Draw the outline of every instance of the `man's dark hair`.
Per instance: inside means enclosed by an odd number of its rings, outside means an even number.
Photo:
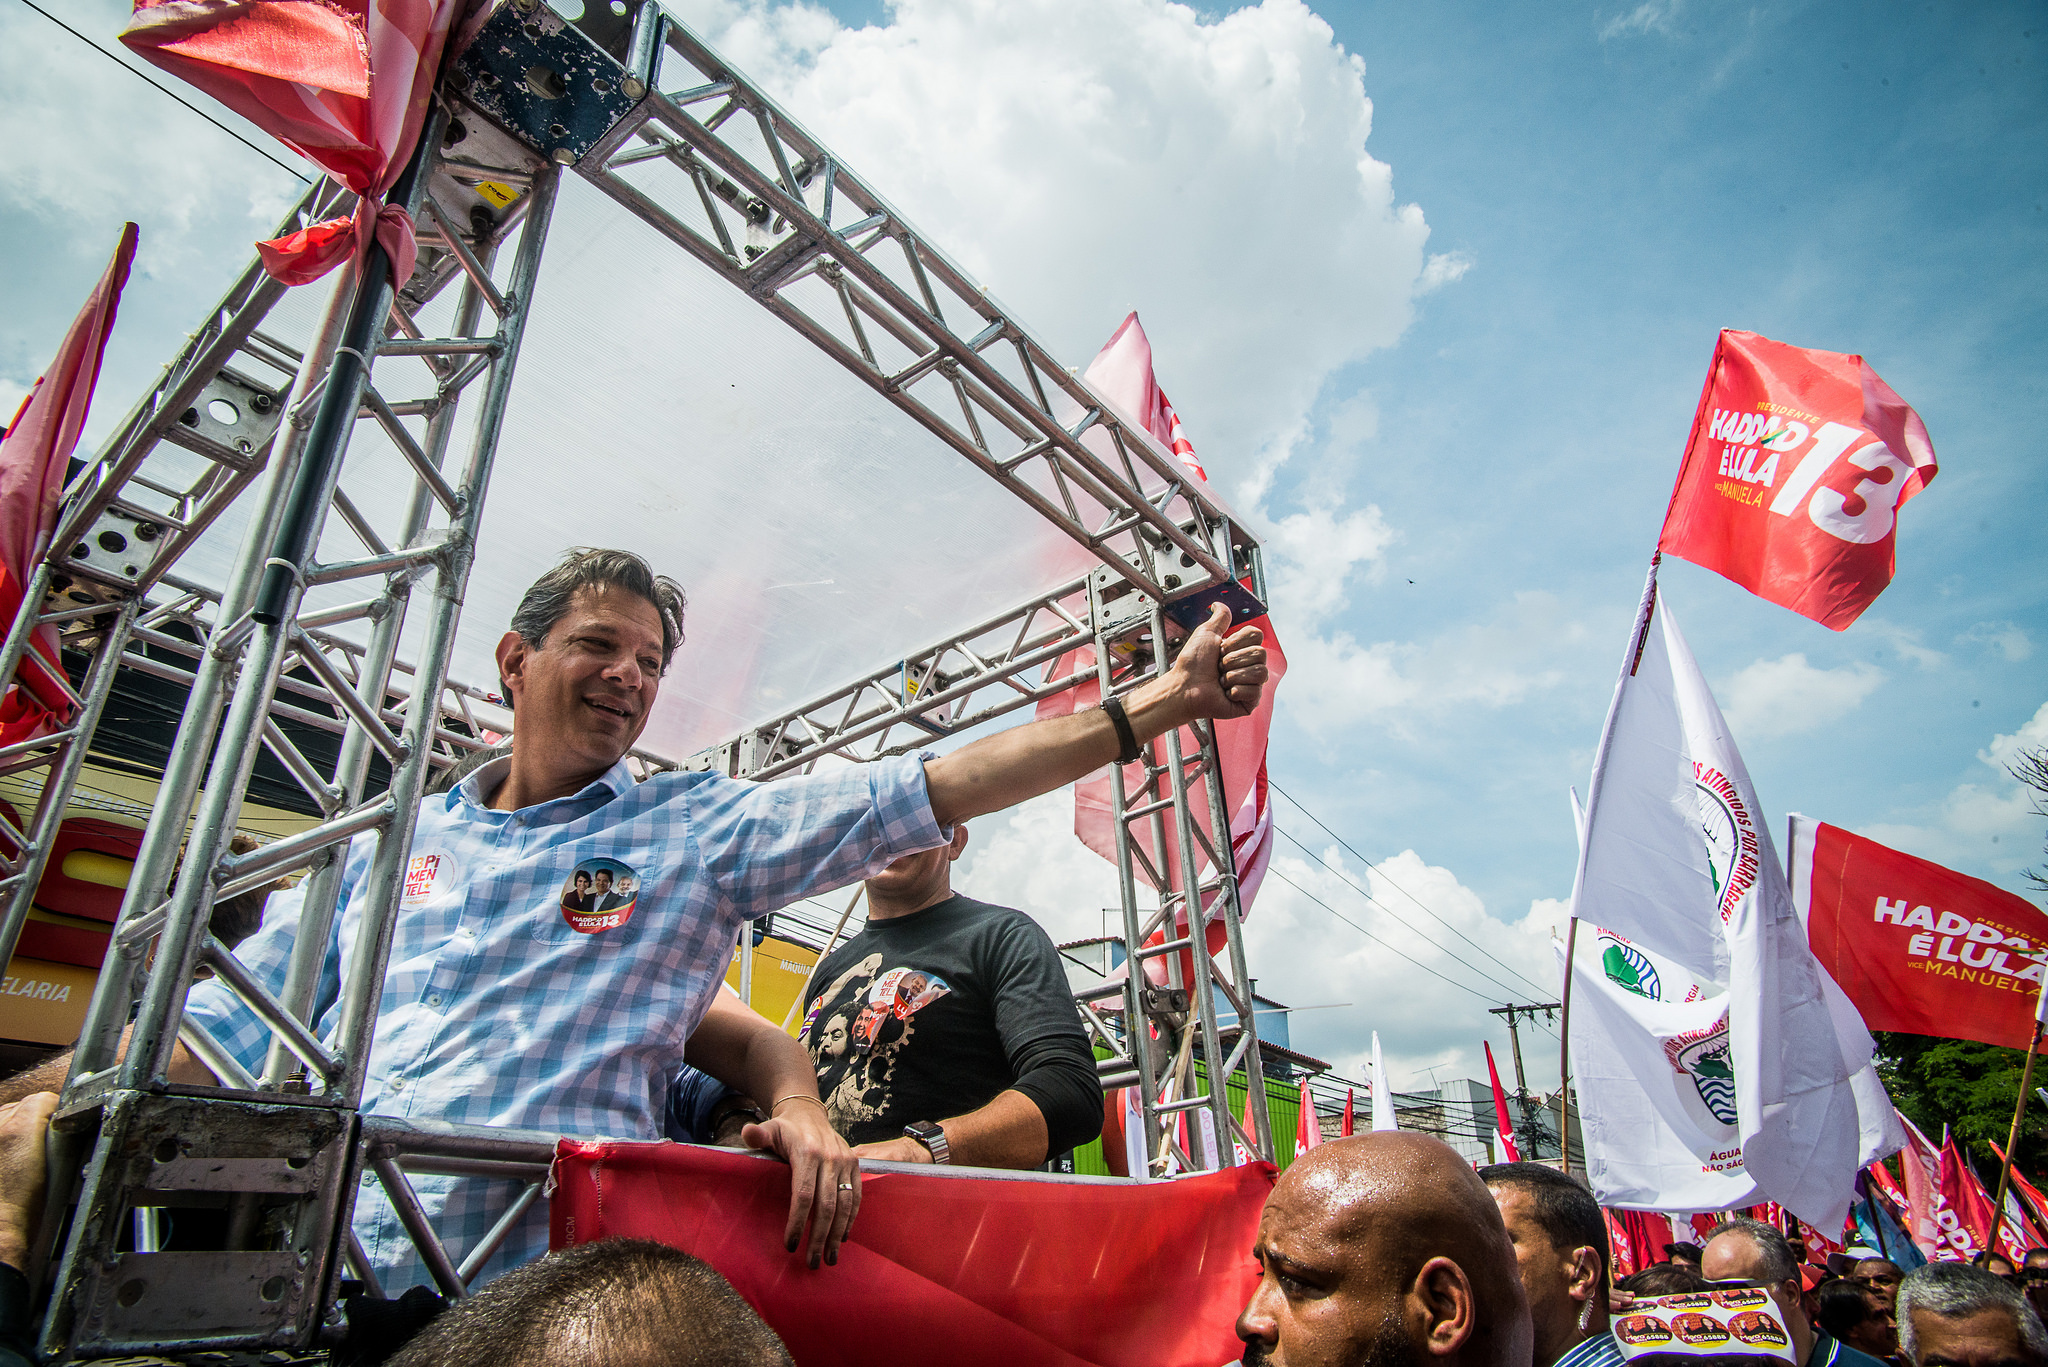
[[[1521,1190],[1530,1196],[1536,1221],[1559,1253],[1580,1247],[1593,1247],[1599,1260],[1599,1285],[1605,1285],[1609,1277],[1610,1253],[1606,1226],[1597,1199],[1578,1179],[1540,1163],[1524,1161],[1483,1166],[1478,1171],[1486,1186]]]
[[[1877,1312],[1870,1288],[1860,1281],[1838,1278],[1823,1283],[1818,1289],[1818,1324],[1825,1332],[1839,1340],[1847,1338],[1857,1327]]]
[[[1737,1216],[1726,1220],[1715,1226],[1708,1236],[1708,1244],[1725,1233],[1737,1233],[1747,1238],[1763,1257],[1761,1279],[1774,1284],[1798,1278],[1799,1262],[1783,1232],[1771,1224],[1748,1217]]]
[[[1621,1280],[1617,1285],[1619,1289],[1639,1297],[1651,1297],[1691,1293],[1705,1289],[1708,1284],[1691,1266],[1675,1262],[1667,1262],[1651,1266]]]
[[[783,1343],[719,1273],[688,1253],[648,1240],[609,1239],[555,1252],[503,1275],[436,1318],[389,1361],[390,1367],[468,1367],[472,1364],[519,1363],[531,1367],[792,1367]]]
[[[683,643],[687,598],[681,586],[666,576],[657,575],[645,559],[625,550],[580,547],[571,549],[559,564],[535,581],[524,594],[508,626],[530,645],[539,649],[552,629],[569,610],[577,591],[587,588],[615,588],[642,598],[655,608],[663,626],[662,671],[665,675],[676,649]]]

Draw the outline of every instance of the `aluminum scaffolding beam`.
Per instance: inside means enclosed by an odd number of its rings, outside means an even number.
[[[251,267],[69,492],[60,528],[0,657],[11,679],[38,624],[91,659],[64,730],[0,753],[0,768],[50,768],[29,830],[0,829],[1,940],[13,944],[113,679],[123,667],[186,685],[189,696],[54,1125],[50,1210],[32,1276],[52,1285],[43,1349],[54,1356],[313,1346],[335,1327],[332,1286],[344,1265],[379,1290],[349,1228],[353,1195],[366,1171],[380,1180],[439,1286],[457,1297],[537,1198],[550,1135],[412,1124],[357,1113],[415,813],[430,771],[479,746],[478,689],[449,683],[448,661],[556,195],[567,166],[757,302],[1094,556],[1099,567],[686,761],[757,779],[900,751],[1011,712],[1090,677],[1053,677],[1057,658],[1087,647],[1103,692],[1126,692],[1168,668],[1181,635],[1174,609],[1259,573],[1256,539],[1151,435],[1115,412],[830,151],[652,2],[568,24],[533,0],[501,0],[448,63],[419,151],[389,198],[413,214],[422,248],[412,280],[392,283],[381,248],[343,271],[321,321],[295,346],[262,326],[284,291]],[[1082,1004],[1089,1030],[1111,1048],[1105,1081],[1139,1085],[1153,1170],[1219,1156],[1178,1142],[1175,1117],[1196,1114],[1195,1133],[1273,1154],[1214,728],[1199,725],[1152,742],[1140,763],[1112,774],[1129,978]],[[208,932],[213,903],[302,869],[302,921],[285,982],[271,992]],[[446,1247],[411,1191],[409,1171],[521,1177],[489,1235],[475,1248]],[[242,854],[229,849],[257,754],[267,747],[323,816],[311,829]],[[378,837],[360,892],[367,910],[328,1035],[312,1015],[349,841]],[[253,1076],[182,1011],[187,988],[205,968],[270,1028],[269,1056]],[[205,1254],[156,1250],[148,1211],[196,1202],[228,1211],[227,1248]],[[248,517],[241,550],[219,592],[172,571],[232,503]],[[366,433],[409,474],[384,506],[359,506],[341,487],[344,463]],[[282,730],[280,718],[342,735],[333,765],[314,764]],[[1254,1082],[1249,1131],[1232,1115],[1220,1080],[1240,1066]],[[211,1067],[220,1086],[173,1082],[169,1066],[180,1042]],[[286,228],[345,208],[345,196],[316,187]],[[315,608],[309,588],[360,583],[360,601]],[[1242,1028],[1226,1059],[1216,1021],[1227,1006]],[[329,523],[361,548],[322,560]],[[1221,964],[1203,941],[1210,921],[1224,928]],[[168,447],[184,453],[175,478],[157,473]]]

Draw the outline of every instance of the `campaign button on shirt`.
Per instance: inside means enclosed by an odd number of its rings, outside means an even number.
[[[562,919],[571,930],[582,935],[599,935],[618,930],[630,921],[637,906],[640,880],[635,870],[621,861],[610,858],[593,858],[577,863],[560,891],[559,906]],[[560,939],[559,931],[547,938]]]

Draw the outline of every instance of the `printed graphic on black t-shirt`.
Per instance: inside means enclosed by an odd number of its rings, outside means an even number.
[[[812,1055],[821,1095],[834,1126],[854,1144],[897,1138],[912,1121],[942,1121],[977,1109],[1019,1080],[1015,1060],[1037,1040],[1068,1036],[1092,1079],[1093,1069],[1055,950],[1041,929],[1020,913],[957,895],[920,912],[871,924],[826,958],[815,973],[801,1037]]]

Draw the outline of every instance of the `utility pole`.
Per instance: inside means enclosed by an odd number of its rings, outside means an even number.
[[[1539,1012],[1552,1021],[1561,1003],[1522,1005],[1510,1003],[1502,1007],[1489,1009],[1491,1014],[1504,1016],[1510,1031],[1511,1049],[1517,1085],[1517,1100],[1523,1124],[1534,1138],[1533,1116],[1526,1084],[1526,1077],[1519,1043],[1518,1024],[1522,1017],[1533,1019]],[[1536,1158],[1532,1143],[1529,1157]],[[1560,1137],[1561,1147],[1567,1139]]]

